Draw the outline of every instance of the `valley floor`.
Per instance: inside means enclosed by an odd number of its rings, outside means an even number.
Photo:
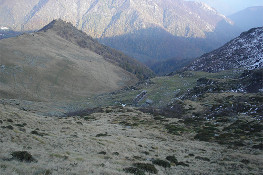
[[[73,174],[125,174],[129,173],[140,174],[168,174],[172,175],[177,174],[262,174],[263,170],[263,152],[259,149],[253,149],[247,146],[237,147],[230,146],[226,144],[219,144],[215,142],[207,142],[194,139],[194,132],[183,132],[179,134],[169,133],[167,129],[167,124],[180,124],[183,120],[174,118],[158,118],[150,114],[141,112],[135,108],[127,107],[106,107],[95,113],[86,116],[78,117],[48,117],[21,110],[8,105],[0,104],[0,175],[20,174],[23,175],[32,174],[36,175],[45,174]],[[21,153],[16,151],[27,151]]]

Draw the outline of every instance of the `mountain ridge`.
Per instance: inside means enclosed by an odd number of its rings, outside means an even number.
[[[252,6],[254,7],[249,7],[245,9],[233,14],[227,17],[230,19],[234,22],[235,26],[239,27],[242,31],[246,31],[252,28],[260,27],[263,26],[263,22],[262,18],[263,14],[263,6]]]
[[[49,30],[53,31],[61,37],[81,47],[81,48],[88,49],[102,56],[107,60],[118,66],[122,67],[125,70],[134,74],[140,79],[145,79],[153,76],[154,75],[152,71],[144,65],[136,60],[132,58],[125,55],[119,51],[116,50],[108,47],[101,44],[90,36],[89,36],[81,30],[77,30],[72,24],[68,22],[64,22],[63,20],[59,19],[55,20],[54,20],[50,23],[38,31],[41,32],[48,32]]]
[[[61,20],[57,20],[50,25],[48,30],[28,34],[24,34],[16,37],[0,40],[0,98],[13,98],[29,100],[44,101],[55,100],[62,101],[82,99],[92,95],[109,92],[132,85],[138,81],[138,78],[132,73],[125,70],[109,59],[105,58],[93,51],[98,47],[106,48],[105,53],[109,49],[109,55],[115,54],[118,56],[123,56],[118,52],[116,53],[108,47],[101,45],[91,38],[85,41],[90,43],[93,49],[80,47],[78,43],[71,42],[78,37],[88,37],[86,34],[80,35],[78,30],[69,23],[66,23]],[[115,57],[124,61],[129,67],[129,59],[126,55],[124,58],[120,57]],[[64,38],[58,34],[54,27],[58,29],[63,28]],[[136,65],[132,65],[136,72]],[[141,74],[138,69],[137,76]]]
[[[223,70],[243,68],[246,69],[253,69],[263,67],[263,27],[259,27],[257,28],[253,28],[247,31],[240,34],[240,36],[230,41],[223,46],[209,53],[207,53],[200,57],[184,69],[187,70],[203,71],[212,72],[218,72]]]
[[[184,56],[193,58],[222,45],[227,41],[233,38],[233,35],[228,36],[229,32],[219,32],[216,30],[220,21],[225,21],[226,26],[227,24],[231,30],[236,31],[232,27],[231,21],[224,16],[220,14],[210,7],[202,3],[188,2],[181,0],[176,1],[168,0],[163,1],[159,0],[149,1],[145,0],[141,1],[137,0],[120,0],[118,1],[88,0],[68,1],[54,2],[54,0],[45,0],[39,1],[27,0],[31,3],[25,3],[25,0],[15,0],[11,2],[3,0],[0,10],[0,23],[6,26],[10,26],[15,30],[38,30],[42,27],[50,22],[54,19],[60,18],[71,23],[75,26],[89,35],[107,45],[132,56],[139,60],[152,59],[165,59]],[[173,38],[168,44],[167,52],[162,52],[162,48],[157,40],[153,40],[148,34],[152,36],[158,36],[162,37],[169,34],[169,38]],[[183,42],[185,48],[189,46],[193,48],[192,54],[186,50],[181,50],[175,47],[169,47],[173,45],[180,45],[181,40],[177,39],[181,37],[185,38]],[[157,50],[153,55],[148,49],[148,47],[145,43],[149,44]],[[196,39],[197,45],[192,45],[187,41],[189,38]],[[118,41],[118,37],[123,37],[127,45],[123,48],[123,42]],[[132,47],[133,42],[140,46],[137,48]],[[153,28],[159,31],[151,30],[146,30]],[[205,39],[201,43],[199,39]],[[165,43],[165,39],[160,42]],[[145,30],[147,33],[141,33]],[[208,33],[214,33],[212,36]],[[179,55],[182,51],[184,53]],[[200,48],[198,45],[202,45]]]

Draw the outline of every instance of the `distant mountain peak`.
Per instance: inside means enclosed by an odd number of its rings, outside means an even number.
[[[263,18],[262,20],[263,12],[263,6],[252,6],[254,7],[249,7],[243,10],[229,16],[227,17],[229,18],[234,22],[235,26],[240,28],[243,31],[249,30],[249,29],[263,26]]]
[[[218,13],[217,10],[207,4],[203,2],[199,2],[195,1],[193,3],[197,4],[198,5],[205,10],[210,11],[214,13]]]
[[[55,19],[38,31],[42,32],[40,31],[45,31],[46,33],[46,31],[51,29],[60,30],[63,28],[68,27],[72,27],[70,28],[75,27],[69,22],[63,21],[63,20],[59,18],[60,19]]]
[[[9,28],[7,27],[2,26],[1,25],[0,30],[9,30]]]
[[[88,48],[92,50],[91,48],[92,44],[95,48],[100,45],[99,44],[98,42],[94,40],[91,36],[89,36],[85,33],[80,30],[77,29],[72,23],[68,22],[65,21],[59,18],[52,21],[41,29],[40,28],[39,32],[45,32],[52,31],[54,32],[61,37],[83,48]],[[95,45],[97,46],[94,46]]]

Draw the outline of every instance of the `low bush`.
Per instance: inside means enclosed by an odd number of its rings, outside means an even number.
[[[31,154],[26,151],[16,151],[11,153],[12,157],[12,159],[13,159],[23,162],[30,162],[28,163],[32,162],[36,162],[38,161],[34,158],[33,157]]]
[[[147,163],[134,163],[133,166],[135,166],[137,168],[146,172],[157,174],[158,172],[158,171],[155,167],[154,165]]]
[[[158,159],[156,159],[152,161],[153,163],[153,164],[164,167],[165,168],[170,168],[171,166],[169,162],[164,160]]]
[[[124,168],[124,170],[126,173],[130,173],[136,175],[145,175],[144,171],[138,168],[132,167],[127,167],[129,168]]]

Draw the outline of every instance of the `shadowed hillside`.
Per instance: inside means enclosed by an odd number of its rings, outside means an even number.
[[[76,27],[86,33],[111,47],[121,51],[141,61],[148,59],[166,59],[181,56],[188,58],[197,57],[220,46],[226,42],[240,34],[240,31],[235,28],[230,20],[223,15],[219,13],[214,9],[203,3],[179,0],[120,0],[116,1],[106,0],[82,0],[68,1],[42,0],[38,1],[34,0],[3,0],[0,9],[0,25],[11,27],[16,31],[38,30],[55,19],[60,19],[70,22]],[[226,23],[224,30],[218,31],[222,23]],[[152,37],[161,38],[160,42]],[[192,40],[196,41],[194,45]]]

